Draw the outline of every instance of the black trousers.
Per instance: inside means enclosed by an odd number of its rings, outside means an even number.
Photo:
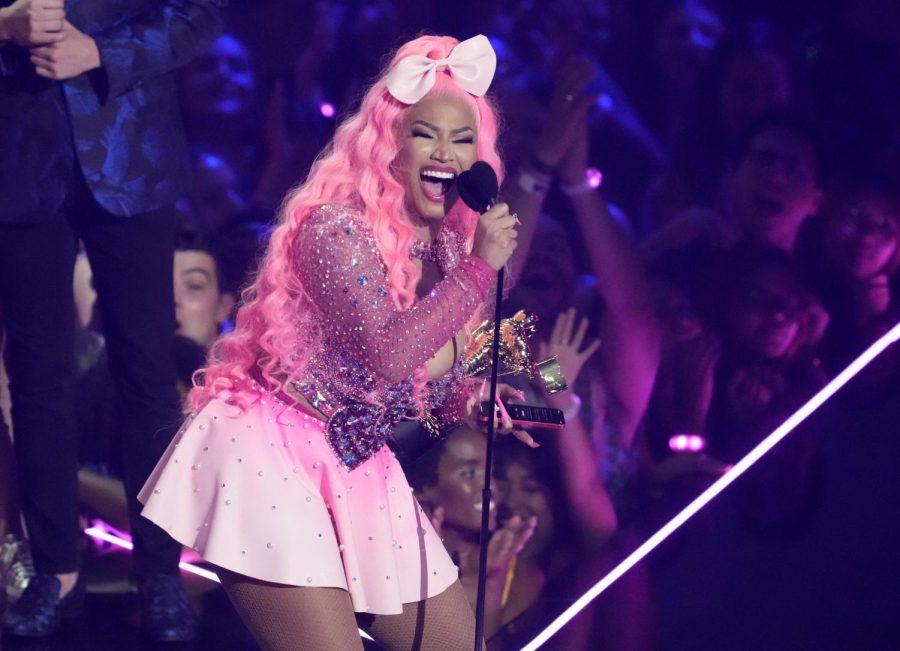
[[[74,342],[75,316],[72,283],[77,241],[82,239],[91,263],[118,406],[117,421],[122,443],[124,479],[129,501],[131,530],[134,538],[133,570],[138,579],[157,573],[177,573],[180,545],[141,515],[136,495],[178,427],[181,419],[172,354],[172,342],[175,324],[173,298],[174,209],[167,209],[126,217],[112,215],[96,203],[82,176],[78,172],[61,211],[33,224],[0,224],[0,314],[7,331],[7,355],[20,499],[37,571],[47,573],[67,573],[79,568],[79,543],[77,491],[77,437],[73,414]]]

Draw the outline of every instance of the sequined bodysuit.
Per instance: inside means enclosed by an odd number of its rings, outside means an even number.
[[[401,312],[389,295],[387,273],[371,229],[360,210],[344,206],[325,205],[309,214],[301,229],[299,276],[314,307],[320,328],[321,347],[310,359],[303,377],[295,379],[294,387],[328,418],[326,437],[331,448],[346,468],[352,469],[368,459],[384,445],[397,422],[416,413],[414,393],[416,372],[471,319],[485,298],[495,272],[482,258],[466,252],[461,238],[447,233],[438,238],[436,259],[445,277],[426,295]],[[458,362],[446,375],[427,383],[423,397],[425,407],[439,414],[458,390],[462,372]]]

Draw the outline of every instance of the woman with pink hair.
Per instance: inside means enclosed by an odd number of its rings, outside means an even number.
[[[387,441],[400,419],[417,418],[440,424],[473,419],[474,400],[465,390],[459,353],[500,268],[506,264],[516,245],[516,219],[501,202],[482,215],[455,203],[454,179],[480,158],[500,172],[495,111],[485,95],[496,67],[496,56],[484,35],[460,43],[451,37],[423,36],[401,47],[380,79],[366,93],[358,113],[346,120],[312,168],[307,181],[289,194],[257,276],[245,293],[234,331],[216,342],[189,398],[193,412],[142,490],[143,514],[217,567],[225,590],[261,645],[267,649],[362,649],[357,623],[387,649],[462,649],[474,641],[474,620],[454,566],[417,502]]]

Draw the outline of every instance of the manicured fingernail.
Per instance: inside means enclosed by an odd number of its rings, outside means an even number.
[[[537,448],[541,447],[540,445],[537,441],[533,441],[530,443],[530,447],[533,448]]]

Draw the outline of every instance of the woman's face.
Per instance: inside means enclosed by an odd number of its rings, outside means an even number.
[[[480,432],[464,427],[456,430],[447,438],[437,469],[438,483],[423,489],[421,499],[430,504],[433,508],[442,507],[444,511],[443,526],[467,532],[476,532],[480,529],[482,513],[482,491],[484,487],[484,475],[486,448],[485,438]],[[491,527],[495,526],[494,511],[492,508],[491,519]]]
[[[255,79],[248,51],[241,42],[232,36],[225,34],[220,37],[204,52],[195,59],[184,69],[181,80],[182,102],[188,114],[197,117],[246,115],[252,107],[255,85]]]
[[[497,477],[497,492],[500,517],[504,520],[517,515],[524,520],[536,515],[537,521],[535,531],[520,555],[524,558],[532,558],[541,554],[550,543],[553,537],[555,521],[547,487],[534,473],[532,468],[514,461],[506,463],[502,475]]]
[[[407,208],[415,215],[424,220],[441,220],[445,215],[445,200],[457,176],[462,172],[468,170],[477,159],[477,133],[475,116],[471,108],[463,99],[449,95],[429,95],[408,109],[405,115],[400,135],[401,147],[394,164],[396,172],[405,187]]]
[[[194,219],[204,228],[210,231],[215,231],[221,227],[246,206],[237,189],[237,177],[230,165],[217,156],[207,154],[199,158],[193,168],[193,184],[190,198]]]
[[[680,343],[693,340],[700,336],[703,332],[702,322],[688,294],[673,283],[657,282],[654,286],[654,298],[664,331],[665,338],[668,343]]]
[[[535,240],[541,245],[531,247],[527,260],[518,280],[510,292],[508,303],[515,308],[537,315],[542,324],[541,328],[551,328],[554,321],[559,314],[571,306],[578,278],[574,260],[574,252],[567,231],[553,218],[541,217],[538,222]]]
[[[658,64],[663,75],[670,83],[683,88],[689,88],[695,83],[702,68],[725,31],[720,18],[700,2],[693,0],[686,0],[671,9],[663,15],[656,33],[656,47]]]
[[[777,274],[761,273],[739,293],[732,307],[731,320],[732,335],[739,344],[764,358],[777,359],[787,354],[798,336],[805,308],[805,301],[792,283],[780,278]]]
[[[772,129],[760,133],[753,138],[738,164],[730,181],[730,197],[735,217],[744,232],[754,240],[775,244],[785,239],[794,239],[806,218],[818,210],[821,194],[816,177],[814,153],[810,145],[789,132],[779,129]]]
[[[177,326],[176,333],[190,339],[204,348],[209,347],[218,335],[220,326],[227,318],[233,302],[229,294],[222,294],[218,285],[215,259],[205,251],[186,250],[174,252],[174,263],[175,310]]]
[[[755,117],[769,111],[788,106],[791,100],[791,80],[787,65],[781,56],[771,51],[739,52],[729,64],[722,84],[720,100],[723,125],[729,138],[735,139],[747,128]]]
[[[855,279],[864,280],[883,272],[897,252],[899,239],[898,228],[900,224],[900,210],[879,197],[869,196],[846,202],[838,208],[838,213],[829,219],[826,236],[827,251],[832,262],[838,267],[838,271]]]

